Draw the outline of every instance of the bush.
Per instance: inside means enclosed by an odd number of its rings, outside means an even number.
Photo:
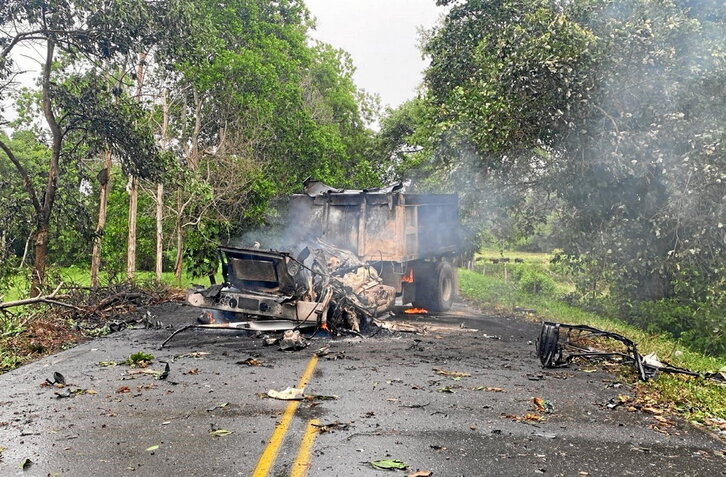
[[[726,356],[726,333],[723,322],[724,311],[702,304],[685,304],[676,299],[663,299],[656,301],[645,301],[636,304],[626,316],[626,320],[651,333],[664,333],[675,339],[679,340],[690,348],[703,353],[716,356]]]
[[[551,294],[555,291],[556,285],[553,279],[541,272],[530,268],[523,268],[515,276],[518,281],[518,285],[521,290],[527,293],[534,294]]]

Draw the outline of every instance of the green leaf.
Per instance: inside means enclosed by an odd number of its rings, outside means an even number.
[[[384,460],[372,461],[368,463],[374,468],[386,470],[404,470],[408,468],[407,464],[399,460],[386,459]]]
[[[155,450],[159,449],[159,445],[153,445],[144,450],[146,451],[149,452],[157,451]]]

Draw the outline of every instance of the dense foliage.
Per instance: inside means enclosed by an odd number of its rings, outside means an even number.
[[[441,25],[428,34],[423,51],[432,59],[425,78],[426,97],[404,106],[383,122],[389,150],[418,147],[402,164],[422,164],[437,174],[437,186],[462,191],[468,220],[498,240],[516,240],[544,230],[562,250],[558,258],[575,272],[583,298],[651,328],[668,331],[711,353],[726,353],[726,234],[726,157],[723,146],[726,133],[726,9],[721,2],[695,2],[683,0],[593,0],[570,2],[543,0],[438,0],[450,10]]]
[[[99,244],[102,268],[107,278],[122,278],[125,272],[130,216],[139,211],[133,224],[138,268],[153,271],[157,254],[162,267],[203,277],[216,272],[216,245],[268,220],[271,201],[299,190],[302,180],[311,176],[345,186],[373,186],[379,183],[378,167],[368,160],[374,134],[367,126],[377,113],[377,100],[360,92],[352,82],[353,63],[346,53],[310,40],[312,21],[303,1],[233,0],[229,2],[174,0],[97,3],[83,0],[45,0],[36,2],[8,1],[0,9],[0,99],[7,109],[0,113],[0,125],[8,134],[0,136],[0,294],[20,265],[34,265],[34,294],[43,287],[46,260],[55,266],[89,266],[92,245]],[[43,68],[36,88],[27,88],[16,76],[23,70],[22,57],[30,47],[36,49]],[[128,192],[139,186],[138,205],[130,204]],[[111,154],[113,166],[106,170],[104,156]],[[156,234],[161,238],[162,250],[157,249]],[[100,222],[101,210],[108,218]]]

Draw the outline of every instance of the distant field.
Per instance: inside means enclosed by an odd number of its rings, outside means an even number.
[[[541,253],[502,251],[491,249],[485,249],[475,255],[475,263],[491,263],[490,259],[508,258],[512,261],[516,258],[520,258],[527,263],[531,263],[548,264],[552,257],[552,255],[548,253]]]

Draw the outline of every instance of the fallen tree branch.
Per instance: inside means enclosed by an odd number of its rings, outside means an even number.
[[[24,299],[6,302],[0,302],[0,310],[3,310],[14,307],[43,303],[70,308],[80,312],[87,311],[75,305],[59,301],[55,298],[63,298],[58,296],[58,292],[64,283],[61,283],[51,294]]]

